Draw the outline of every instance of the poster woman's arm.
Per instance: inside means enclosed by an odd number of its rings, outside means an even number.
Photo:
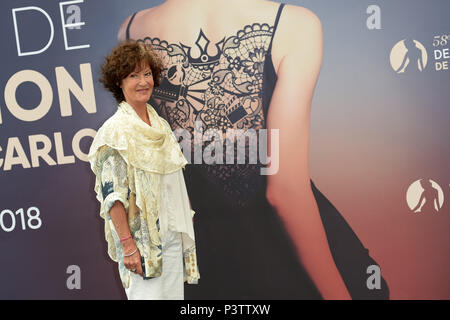
[[[278,80],[272,98],[268,115],[268,129],[279,129],[279,169],[276,174],[268,176],[267,198],[277,211],[283,221],[288,232],[295,245],[299,258],[324,299],[351,299],[332,257],[318,209],[310,184],[309,163],[309,150],[310,108],[315,86],[321,66],[322,56],[322,32],[320,20],[311,11],[303,12],[301,18],[290,20],[288,11],[285,23],[290,22],[289,28],[295,27],[296,33],[291,32],[289,36],[283,36],[284,32],[278,36],[278,45],[288,54],[284,54],[278,66]],[[295,20],[302,21],[296,25],[292,24]]]

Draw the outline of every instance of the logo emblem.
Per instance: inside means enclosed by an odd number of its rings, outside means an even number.
[[[413,213],[437,213],[442,208],[444,200],[444,195],[442,190],[440,186],[434,181],[430,179],[419,179],[410,185],[407,191],[406,198],[408,205],[410,209]]]
[[[397,42],[392,49],[390,55],[390,62],[391,66],[396,73],[400,74],[405,73],[409,73],[422,72],[425,68],[427,64],[428,58],[427,52],[425,48],[419,41],[408,38]]]

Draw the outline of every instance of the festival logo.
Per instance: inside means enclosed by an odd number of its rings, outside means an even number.
[[[407,203],[411,211],[418,214],[425,213],[438,213],[443,205],[444,199],[444,195],[442,190],[440,186],[434,181],[430,179],[419,179],[412,183],[409,187],[407,191],[406,196]]]
[[[424,46],[418,41],[411,38],[407,38],[396,43],[392,49],[390,55],[390,60],[391,66],[395,72],[399,74],[408,73],[413,73],[422,72],[425,68],[427,64],[428,59],[428,55],[426,50]]]

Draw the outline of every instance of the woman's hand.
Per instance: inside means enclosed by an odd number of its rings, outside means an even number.
[[[141,256],[139,251],[131,235],[130,229],[127,220],[127,215],[125,209],[123,205],[120,201],[116,201],[112,208],[110,210],[110,216],[116,230],[120,238],[120,239],[124,239],[121,242],[124,254],[124,259],[123,259],[125,267],[130,270],[135,270],[134,272],[142,276],[143,274],[141,262]],[[134,253],[126,258],[125,255],[128,255]]]
[[[131,271],[142,276],[143,276],[143,272],[141,262],[141,256],[139,250],[136,246],[133,239],[131,238],[121,243],[123,244],[122,245],[124,254],[124,258],[123,259],[125,267]],[[134,252],[135,253],[130,256],[126,257],[125,255],[127,255],[132,253]]]

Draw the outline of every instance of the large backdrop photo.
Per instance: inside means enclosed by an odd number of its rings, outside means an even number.
[[[450,299],[450,168],[450,105],[450,36],[450,1],[397,0],[297,0],[260,2],[275,8],[265,15],[236,8],[240,16],[249,15],[253,20],[217,42],[205,28],[197,31],[194,42],[162,37],[183,28],[184,19],[171,20],[152,29],[143,17],[152,8],[165,4],[165,0],[71,0],[8,0],[0,2],[2,38],[0,89],[0,299],[126,299],[116,264],[109,256],[99,204],[94,191],[95,178],[88,162],[89,148],[98,129],[117,109],[117,103],[99,81],[105,56],[122,40],[129,38],[148,43],[162,59],[164,67],[161,85],[155,89],[150,102],[176,133],[179,128],[193,132],[197,124],[206,129],[249,128],[264,129],[277,76],[270,55],[277,43],[276,32],[290,29],[285,20],[294,7],[305,7],[320,19],[323,35],[323,59],[311,104],[309,151],[311,184],[335,262],[353,299]],[[184,175],[193,210],[200,278],[198,286],[186,284],[186,299],[243,298],[298,298],[294,288],[283,287],[291,277],[291,266],[282,264],[293,249],[285,244],[282,223],[266,198],[265,189],[269,175],[261,166],[250,164],[219,164],[186,152],[188,163]],[[265,284],[262,274],[280,280],[270,295],[252,296],[239,290],[244,281]],[[232,246],[236,256],[245,256],[244,262],[226,260],[226,251]],[[214,145],[206,134],[199,141],[209,152]],[[219,295],[229,279],[235,280],[226,296]],[[216,245],[211,237],[224,239]]]

